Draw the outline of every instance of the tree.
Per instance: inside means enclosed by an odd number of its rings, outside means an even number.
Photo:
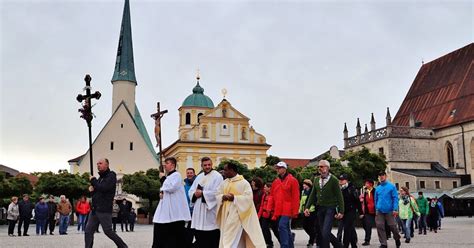
[[[4,172],[0,172],[0,198],[9,198],[13,196],[16,196],[21,198],[21,195],[26,194],[31,194],[33,189],[33,188],[29,180],[23,177],[14,177],[6,178],[6,176]]]
[[[88,188],[89,184],[89,174],[85,173],[82,175],[69,173],[67,170],[59,170],[57,174],[52,172],[35,173],[40,177],[36,186],[34,191],[37,195],[48,194],[57,196],[64,195],[69,199],[73,205],[73,200],[78,199],[82,196],[89,194]]]
[[[124,175],[123,179],[123,184],[122,188],[125,192],[147,199],[149,203],[148,210],[149,220],[150,224],[152,220],[151,216],[154,211],[152,210],[153,202],[159,200],[159,196],[160,190],[161,185],[159,177],[159,173],[160,173],[158,169],[148,169],[146,173],[142,171],[136,172],[133,174]]]
[[[265,167],[269,166],[272,167],[277,164],[277,163],[281,161],[279,157],[271,155],[269,155],[265,160]]]
[[[252,175],[246,164],[243,164],[236,160],[228,159],[221,161],[217,168],[215,169],[218,171],[220,171],[224,169],[224,165],[229,163],[236,164],[237,166],[238,174],[242,175],[245,179],[250,180],[252,179]]]
[[[362,186],[364,179],[376,180],[379,172],[386,170],[387,163],[384,155],[379,154],[370,152],[368,148],[364,147],[360,150],[356,151],[350,151],[345,154],[340,160],[348,160],[348,165],[352,170],[355,178],[354,182],[358,186]]]

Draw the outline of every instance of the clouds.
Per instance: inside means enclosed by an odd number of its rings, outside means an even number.
[[[220,92],[223,87],[229,89],[228,100],[239,110],[251,118],[251,123],[273,146],[269,153],[279,156],[311,158],[335,144],[342,148],[342,124],[347,121],[349,130],[353,135],[356,118],[361,117],[361,123],[368,123],[373,111],[380,127],[384,121],[386,106],[390,106],[394,116],[421,65],[421,58],[427,62],[472,42],[472,7],[470,2],[413,3],[403,2],[374,3],[348,2],[335,3],[321,2],[181,2],[131,1],[131,17],[137,82],[137,103],[149,132],[153,131],[153,120],[147,120],[148,113],[154,112],[157,100],[170,111],[163,120],[164,145],[172,144],[177,137],[178,120],[177,109],[195,85],[195,69],[201,68],[201,85],[216,104],[222,99]],[[94,108],[96,115],[93,132],[96,136],[111,114],[111,84],[123,7],[123,1],[78,2],[74,1],[26,2],[8,1],[1,3],[1,122],[0,163],[27,171],[56,169],[67,167],[66,161],[84,152],[87,148],[87,128],[77,112],[78,104],[74,99],[84,85],[83,77],[87,73],[92,74],[92,87],[104,94]],[[36,167],[30,168],[18,160],[21,156],[35,162]]]

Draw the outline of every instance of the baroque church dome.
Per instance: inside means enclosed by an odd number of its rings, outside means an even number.
[[[185,107],[197,107],[214,108],[214,105],[212,101],[208,96],[204,95],[204,88],[201,87],[198,82],[196,86],[193,89],[193,94],[189,95],[183,102],[182,106]]]

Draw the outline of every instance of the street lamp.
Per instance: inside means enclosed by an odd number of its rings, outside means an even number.
[[[96,93],[91,94],[91,88],[90,84],[91,78],[89,74],[87,74],[84,79],[86,83],[86,87],[84,89],[87,93],[84,95],[79,94],[76,98],[76,100],[80,103],[82,103],[82,108],[78,110],[81,114],[80,118],[83,118],[86,122],[88,126],[89,138],[90,163],[90,167],[91,177],[93,174],[93,162],[92,139],[92,134],[91,130],[93,115],[91,109],[92,109],[91,100],[93,98],[99,100],[102,94],[98,91],[94,92]]]

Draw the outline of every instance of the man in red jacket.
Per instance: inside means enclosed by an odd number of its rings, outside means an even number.
[[[275,167],[279,176],[274,181],[272,185],[271,193],[274,197],[274,214],[271,220],[278,220],[280,242],[281,248],[294,248],[294,238],[291,229],[291,218],[298,218],[300,193],[299,190],[299,182],[292,175],[287,172],[287,164],[284,162],[279,162]]]

